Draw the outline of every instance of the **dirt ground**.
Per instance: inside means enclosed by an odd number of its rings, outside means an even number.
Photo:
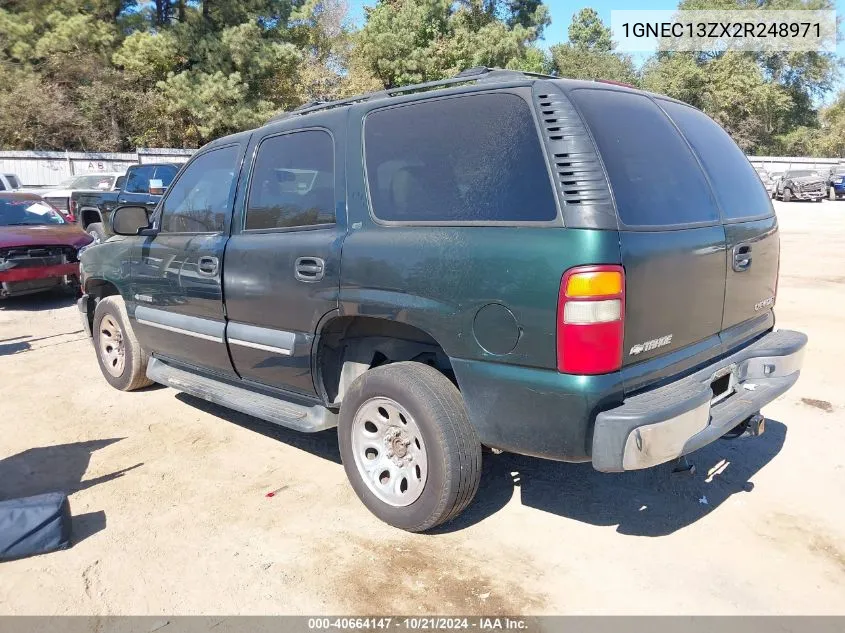
[[[91,345],[84,337],[72,299],[61,296],[28,297],[0,302],[0,499],[57,490],[70,491],[75,543],[70,550],[0,565],[0,614],[573,614],[822,614],[845,613],[845,398],[842,374],[845,340],[845,203],[777,203],[782,230],[782,261],[777,314],[779,327],[800,329],[811,337],[803,375],[797,386],[763,411],[770,421],[762,439],[717,442],[691,456],[699,472],[694,478],[671,477],[668,467],[618,475],[598,474],[588,465],[569,465],[510,455],[485,456],[484,475],[476,501],[462,517],[431,535],[409,535],[384,525],[367,512],[346,483],[334,432],[303,436],[159,387],[131,394],[113,391],[101,377]]]

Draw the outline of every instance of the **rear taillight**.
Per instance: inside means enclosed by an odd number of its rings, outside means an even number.
[[[625,306],[625,281],[623,267],[616,265],[595,265],[578,267],[568,270],[563,276],[559,292],[557,321],[557,363],[559,372],[575,374],[601,374],[615,371],[621,368]]]

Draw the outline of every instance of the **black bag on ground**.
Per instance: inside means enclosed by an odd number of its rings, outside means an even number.
[[[68,499],[64,493],[50,493],[30,497],[0,501],[0,561],[8,560],[65,549],[70,546],[71,524],[71,517]]]

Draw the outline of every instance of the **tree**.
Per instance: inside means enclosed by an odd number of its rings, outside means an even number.
[[[635,85],[639,83],[639,77],[630,56],[614,53],[610,29],[604,24],[596,11],[591,8],[585,8],[574,14],[568,29],[568,42],[551,47],[552,65],[558,76],[579,79],[601,79],[618,81]]]
[[[660,52],[644,66],[643,85],[650,90],[664,93],[699,107],[725,127],[745,151],[762,153],[793,152],[807,153],[812,151],[813,129],[819,126],[818,113],[814,105],[834,84],[839,74],[840,62],[834,55],[814,52],[784,52],[766,53],[744,52],[690,53]],[[835,9],[833,0],[686,0],[681,0],[679,10],[735,9]]]
[[[504,2],[493,0],[466,0],[456,3],[446,0],[380,0],[375,6],[366,10],[366,25],[354,39],[357,68],[372,75],[386,88],[450,77],[467,68],[477,66],[503,67],[527,61],[537,54],[527,52],[549,21],[545,7],[538,2]]]

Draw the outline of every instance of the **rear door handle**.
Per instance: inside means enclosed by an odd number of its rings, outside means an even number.
[[[217,273],[219,261],[217,257],[209,256],[203,256],[199,258],[198,265],[198,273],[208,276],[212,276]]]
[[[300,281],[307,282],[312,282],[322,280],[325,274],[325,263],[323,259],[316,257],[299,257],[295,263],[295,278]]]
[[[751,253],[752,249],[751,244],[741,244],[734,247],[733,252],[733,270],[737,272],[742,272],[750,268],[752,261]]]

